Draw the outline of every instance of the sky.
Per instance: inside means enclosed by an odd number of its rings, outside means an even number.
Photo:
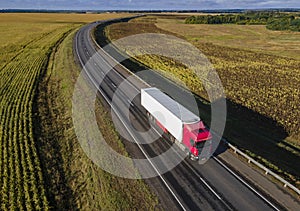
[[[0,0],[0,9],[55,9],[78,10],[192,10],[215,9],[235,9],[239,8],[244,9],[277,8],[300,8],[300,0]]]

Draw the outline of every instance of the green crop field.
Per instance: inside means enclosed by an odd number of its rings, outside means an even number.
[[[300,174],[299,176],[300,126],[300,101],[300,62],[299,58],[300,42],[300,32],[278,32],[267,30],[265,26],[229,25],[198,25],[184,24],[184,16],[177,16],[150,16],[138,18],[126,23],[118,23],[106,27],[106,35],[112,40],[138,33],[161,33],[175,35],[194,44],[201,52],[205,54],[214,66],[223,84],[228,101],[228,119],[224,135],[233,143],[258,160],[295,184],[299,185]],[[168,77],[179,84],[184,83],[195,93],[202,97],[207,99],[207,95],[200,81],[186,67],[171,59],[156,55],[143,55],[134,58],[138,61]]]
[[[136,208],[141,206],[141,202],[149,209],[153,208],[157,203],[143,182],[119,179],[97,168],[85,155],[79,145],[72,127],[71,106],[72,93],[79,71],[75,64],[72,49],[72,40],[77,29],[85,23],[97,20],[125,16],[129,14],[0,14],[0,138],[0,210],[70,210],[85,209],[89,210],[102,209],[110,210]],[[116,134],[105,116],[105,111],[99,106],[98,110],[102,113],[100,121],[107,134],[117,140]],[[132,198],[131,191],[136,191],[138,197]]]

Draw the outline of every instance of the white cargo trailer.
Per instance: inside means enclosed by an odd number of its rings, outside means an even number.
[[[158,89],[153,87],[141,89],[141,105],[166,129],[172,135],[181,143],[183,139],[183,129],[184,125],[196,124],[196,123],[200,122],[200,118],[187,109],[183,106]]]

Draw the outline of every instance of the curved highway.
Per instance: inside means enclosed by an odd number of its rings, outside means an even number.
[[[158,197],[163,208],[177,210],[279,210],[283,208],[254,189],[245,181],[240,177],[232,172],[219,160],[216,158],[209,160],[205,165],[200,165],[196,162],[186,159],[172,170],[158,177],[146,180]],[[143,114],[141,106],[139,102],[139,97],[133,96],[139,96],[140,88],[146,87],[146,84],[137,79],[133,79],[129,81],[123,79],[129,76],[129,72],[121,66],[113,64],[113,59],[95,44],[91,36],[91,30],[100,23],[94,23],[81,28],[76,35],[74,43],[75,52],[78,60],[83,67],[98,50],[98,57],[92,61],[94,66],[89,69],[85,69],[90,80],[94,82],[100,78],[104,80],[97,88],[109,105],[113,97],[117,98],[117,105],[118,115],[120,119],[120,126],[126,131],[127,129],[126,124],[135,124],[139,127],[146,130],[149,124]],[[152,157],[165,151],[170,147],[170,143],[165,141],[157,141],[148,145],[132,144],[134,143],[125,140],[125,145],[132,157]],[[163,83],[170,83],[154,73],[152,74],[156,81],[163,81]],[[123,93],[115,94],[116,89],[122,83]],[[102,66],[110,66],[111,70],[107,73],[103,73]],[[139,134],[134,134],[133,139],[145,139]],[[130,119],[126,118],[126,111],[130,106]],[[132,136],[132,131],[127,133]]]

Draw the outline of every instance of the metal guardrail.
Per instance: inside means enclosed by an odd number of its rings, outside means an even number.
[[[300,195],[300,190],[281,177],[260,163],[256,161],[252,158],[240,150],[235,146],[234,146],[228,142],[228,141],[223,138],[221,140],[229,146],[234,152],[235,153],[239,154],[248,160],[248,163],[252,163],[263,170],[265,173],[265,175],[269,174],[282,183],[283,183],[283,187],[288,187],[299,195]],[[148,84],[139,77],[122,65],[121,65],[138,79],[148,85]],[[100,50],[101,48],[94,38],[94,36],[91,36],[94,43]],[[106,52],[103,53],[107,54],[109,56]],[[112,58],[114,59],[113,56]]]
[[[299,196],[300,194],[300,190],[281,177],[266,167],[264,166],[260,163],[256,161],[252,158],[240,150],[235,146],[234,146],[224,139],[222,139],[234,152],[235,153],[239,154],[245,158],[247,159],[248,163],[252,163],[263,170],[267,176],[267,174],[268,174],[272,176],[278,180],[278,181],[282,182],[284,187],[288,187],[292,190],[295,191]]]

